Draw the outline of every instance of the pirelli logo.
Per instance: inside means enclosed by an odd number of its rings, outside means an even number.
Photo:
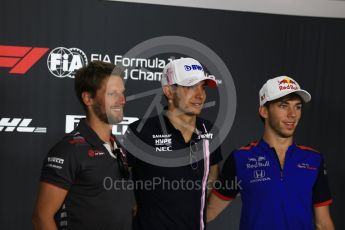
[[[25,74],[49,49],[47,48],[34,47],[18,46],[6,46],[0,45],[0,67],[6,68],[10,68],[10,69],[9,73],[14,74]]]

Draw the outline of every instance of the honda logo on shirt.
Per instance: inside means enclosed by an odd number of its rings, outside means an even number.
[[[254,178],[259,179],[260,178],[264,178],[265,176],[265,170],[255,170],[254,173]]]

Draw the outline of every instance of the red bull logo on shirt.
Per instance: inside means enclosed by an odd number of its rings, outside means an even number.
[[[299,88],[295,81],[289,78],[285,78],[279,81],[278,82],[279,90],[288,90],[286,89],[298,90]]]
[[[249,157],[246,165],[247,169],[257,168],[262,167],[268,167],[270,166],[270,162],[267,160],[265,156],[258,156],[256,157]]]

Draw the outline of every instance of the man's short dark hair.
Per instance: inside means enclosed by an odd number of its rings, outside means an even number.
[[[122,78],[124,77],[124,73],[123,69],[113,64],[100,61],[93,61],[78,70],[75,75],[75,84],[74,84],[76,95],[86,111],[86,107],[83,101],[82,96],[82,92],[89,92],[92,98],[94,98],[98,89],[101,87],[103,81],[112,75],[118,76]]]
[[[263,106],[267,108],[268,110],[269,108],[269,106],[273,103],[284,100],[289,100],[299,98],[301,101],[303,105],[304,103],[304,102],[302,98],[296,93],[291,93],[283,97],[276,99],[275,100],[266,102]],[[259,114],[260,118],[263,123],[265,123],[265,119]]]

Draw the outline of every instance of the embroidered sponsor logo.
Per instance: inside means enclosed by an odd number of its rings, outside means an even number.
[[[63,164],[64,163],[64,159],[56,157],[48,157],[47,161],[48,159],[48,162],[52,162],[60,164]]]
[[[155,144],[156,146],[163,145],[169,145],[169,147],[172,143],[172,142],[171,138],[166,138],[162,139],[155,139]]]
[[[264,178],[265,176],[265,170],[255,170],[254,173],[254,178],[259,179],[260,178]]]
[[[63,168],[61,167],[63,166],[52,164],[46,164],[46,167],[54,168],[59,169]]]
[[[152,135],[152,137],[154,140],[155,147],[155,151],[158,152],[172,151],[172,141],[171,134],[156,134]]]
[[[90,157],[94,157],[104,155],[105,153],[101,151],[93,149],[89,149],[88,152],[88,156]]]
[[[255,170],[253,171],[253,175],[254,179],[250,180],[250,183],[255,183],[269,181],[272,179],[270,177],[266,177],[266,171],[261,169],[259,170]]]
[[[246,165],[248,169],[255,168],[263,167],[267,167],[270,166],[270,162],[268,160],[267,161],[265,156],[259,156],[255,157],[250,157],[249,156],[248,161]]]
[[[151,136],[153,137],[151,138],[155,138],[153,139],[158,138],[171,138],[172,134],[157,134],[159,135],[155,134]]]
[[[197,70],[202,71],[203,70],[202,66],[198,65],[184,65],[184,67],[186,71]]]
[[[289,78],[285,78],[282,80],[278,81],[279,88],[280,92],[282,90],[292,89],[293,90],[298,90],[299,88],[296,83],[296,82]]]
[[[309,165],[311,164],[305,163],[298,163],[297,166],[298,168],[310,170],[317,170],[317,167],[313,166]]]
[[[198,136],[198,139],[211,139],[209,140],[213,139],[213,133],[207,133],[203,134],[199,134]]]
[[[155,147],[156,152],[161,152],[172,151],[172,147],[170,146],[161,146],[159,147]]]
[[[52,168],[61,169],[64,162],[64,159],[56,157],[48,157],[47,160],[48,163],[44,166]]]

